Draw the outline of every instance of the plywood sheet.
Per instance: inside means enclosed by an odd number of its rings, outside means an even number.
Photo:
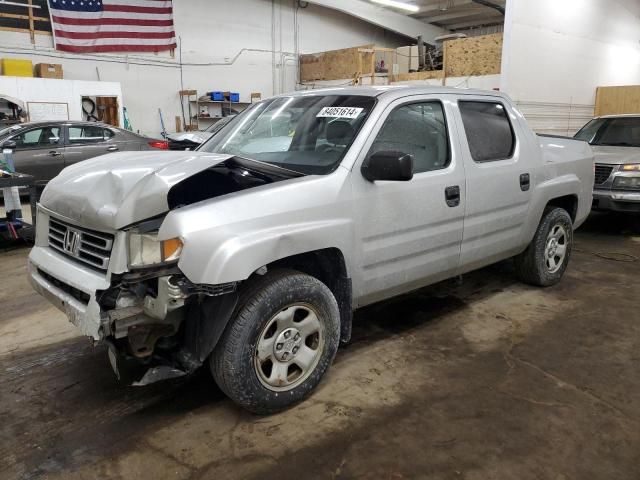
[[[374,44],[344,49],[329,51],[313,54],[300,55],[300,75],[301,81],[350,79],[359,74],[367,74],[371,72],[371,67]],[[360,52],[361,49],[368,49],[372,52]]]
[[[434,70],[432,71],[428,71],[405,73],[401,73],[394,76],[393,81],[401,82],[404,81],[427,80],[432,79],[438,79],[442,78],[443,70]]]
[[[447,77],[456,76],[474,76],[498,74],[501,72],[501,63],[503,40],[503,34],[501,33],[446,41],[444,45],[444,63]]]
[[[596,101],[595,116],[635,113],[640,113],[640,85],[634,85],[632,86],[620,86],[598,87],[596,91]]]

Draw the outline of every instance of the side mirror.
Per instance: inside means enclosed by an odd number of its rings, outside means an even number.
[[[362,168],[362,173],[365,178],[371,182],[380,181],[410,181],[413,177],[413,159],[412,155],[393,151],[380,151],[372,155],[365,163]]]
[[[8,149],[13,150],[17,148],[17,143],[13,140],[7,140],[2,144],[2,148],[4,149]]]

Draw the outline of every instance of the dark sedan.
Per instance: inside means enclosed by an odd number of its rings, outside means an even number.
[[[134,151],[160,149],[165,150],[169,147],[166,141],[146,137],[102,123],[66,121],[68,122],[45,122],[18,124],[0,130],[0,147],[3,151],[11,150],[16,171],[34,176],[37,184],[45,184],[57,175],[65,167],[84,160],[117,151]]]

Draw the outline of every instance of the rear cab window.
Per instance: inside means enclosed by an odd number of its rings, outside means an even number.
[[[458,103],[471,155],[475,162],[488,162],[508,159],[513,156],[516,142],[514,132],[504,104],[498,101],[459,100]]]

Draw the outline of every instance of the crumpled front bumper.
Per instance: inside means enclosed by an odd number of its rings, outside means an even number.
[[[104,332],[103,326],[107,319],[96,300],[96,292],[108,289],[110,284],[106,276],[69,261],[63,258],[49,247],[35,246],[29,255],[28,272],[30,282],[34,289],[67,315],[71,323],[75,325],[83,334],[91,337],[97,341],[103,340]]]

